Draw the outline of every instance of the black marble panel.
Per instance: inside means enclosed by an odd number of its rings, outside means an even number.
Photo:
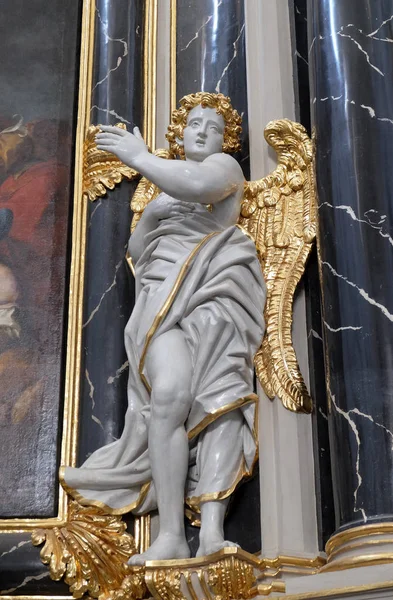
[[[244,0],[177,0],[177,67],[176,78],[177,100],[187,94],[201,91],[220,92],[230,97],[233,105],[243,118],[242,149],[237,157],[242,167],[246,178],[249,179],[249,155],[247,109],[247,90],[245,44]]]
[[[127,402],[126,389],[128,370],[127,359],[124,347],[124,329],[134,304],[134,281],[125,260],[126,247],[129,237],[131,217],[130,200],[136,184],[124,181],[105,197],[90,204],[88,221],[84,319],[83,354],[81,396],[81,421],[79,445],[79,462],[83,462],[92,451],[118,438],[122,432]],[[142,126],[142,78],[143,74],[142,63],[144,3],[140,0],[124,0],[115,4],[107,0],[97,0],[96,11],[96,26],[91,124],[114,124],[122,121],[130,130],[135,125]]]
[[[393,345],[393,210],[392,206],[393,182],[390,165],[393,148],[393,81],[392,77],[393,51],[393,8],[390,1],[315,0],[309,3],[309,41],[312,121],[316,136],[317,160],[316,168],[319,199],[320,254],[322,275],[324,336],[327,361],[330,410],[329,420],[337,527],[342,528],[376,521],[393,520],[393,372],[392,367]]]
[[[335,522],[332,481],[327,409],[327,403],[323,343],[323,329],[321,313],[321,295],[316,248],[314,248],[310,256],[304,276],[304,282],[306,301],[306,316],[307,320],[310,391],[314,403],[313,422],[313,431],[315,466],[315,484],[317,500],[317,513],[320,550],[323,550],[327,541],[335,529]],[[293,56],[294,74],[294,83],[296,118],[307,130],[311,136],[309,73],[308,63],[307,0],[289,0],[289,7]]]

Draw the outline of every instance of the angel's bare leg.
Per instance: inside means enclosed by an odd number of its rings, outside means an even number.
[[[240,471],[243,459],[243,447],[242,434],[243,417],[240,410],[235,410],[221,417],[207,428],[203,435],[199,460],[200,484],[211,492],[223,492],[236,481]],[[204,556],[215,552],[225,547],[237,545],[225,539],[224,534],[224,520],[229,500],[229,496],[226,498],[201,503],[201,518],[200,543],[196,556]],[[201,489],[202,494],[205,489]]]
[[[159,536],[145,553],[130,558],[130,564],[142,564],[147,560],[159,560],[179,558],[188,558],[190,554],[184,531],[184,492],[189,460],[189,451],[188,440],[184,425],[191,406],[191,381],[192,367],[188,348],[181,330],[177,328],[160,335],[152,343],[147,355],[146,366],[148,376],[152,387],[151,402],[151,416],[148,445],[153,479],[156,491],[160,522]]]

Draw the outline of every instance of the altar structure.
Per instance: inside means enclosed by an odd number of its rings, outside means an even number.
[[[64,354],[57,368],[61,376],[50,442],[36,442],[46,485],[36,475],[30,502],[17,507],[18,488],[9,489],[7,505],[0,517],[0,593],[5,598],[43,599],[92,597],[101,599],[225,600],[269,596],[292,600],[326,598],[393,599],[393,411],[392,348],[393,294],[390,271],[393,236],[390,169],[393,83],[391,74],[393,19],[390,3],[343,0],[115,0],[80,0],[74,26],[75,46],[68,50],[75,59],[73,133],[52,138],[68,140],[73,156],[68,185],[71,202],[68,244],[70,263],[65,272]],[[226,517],[225,535],[238,545],[197,559],[198,533],[195,520],[186,520],[185,530],[192,557],[177,561],[152,561],[129,568],[129,557],[147,550],[159,532],[158,512],[136,517],[108,514],[101,505],[83,506],[58,483],[58,466],[80,466],[94,451],[118,439],[124,427],[128,367],[122,336],[135,301],[131,266],[125,257],[132,216],[141,210],[138,172],[108,157],[100,165],[94,139],[98,125],[139,126],[150,151],[168,148],[165,136],[172,111],[184,95],[201,91],[228,96],[242,118],[241,150],[235,155],[247,181],[262,180],[277,167],[277,154],[263,136],[268,123],[286,120],[303,125],[310,139],[316,238],[294,297],[291,328],[293,345],[309,403],[297,411],[255,380],[259,399],[258,422],[259,458],[254,477],[236,491]],[[41,160],[43,144],[33,111],[23,135],[33,137],[35,162]],[[9,442],[2,450],[5,456],[21,452],[23,436],[19,428],[12,451]],[[0,216],[1,243],[13,234],[6,213]],[[51,427],[39,417],[30,426],[41,435]],[[31,482],[31,473],[21,465],[20,481]],[[0,257],[6,266],[15,255],[6,250]],[[10,208],[0,186],[0,209]],[[12,2],[3,12],[15,23]],[[0,132],[16,126],[12,119],[0,127]],[[3,427],[22,427],[14,417]],[[7,468],[2,466],[1,480],[7,482]]]

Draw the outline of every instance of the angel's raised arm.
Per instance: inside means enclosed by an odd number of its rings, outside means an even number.
[[[186,202],[198,202],[204,204],[215,204],[242,189],[244,184],[244,180],[241,168],[235,159],[227,154],[219,153],[211,155],[201,162],[174,160],[166,160],[153,155],[148,150],[137,128],[134,129],[134,135],[118,128],[108,127],[102,127],[104,133],[97,136],[98,148],[112,152],[126,164],[133,167],[167,194]]]

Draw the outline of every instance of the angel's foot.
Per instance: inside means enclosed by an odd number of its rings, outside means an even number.
[[[200,536],[200,544],[198,550],[196,554],[197,557],[205,556],[216,552],[226,547],[240,547],[239,545],[233,542],[224,539],[220,532],[210,532],[206,535]]]
[[[184,536],[163,533],[159,535],[147,551],[141,554],[137,554],[131,557],[128,562],[129,566],[143,565],[146,561],[159,560],[182,559],[190,558],[190,550],[188,545]]]

